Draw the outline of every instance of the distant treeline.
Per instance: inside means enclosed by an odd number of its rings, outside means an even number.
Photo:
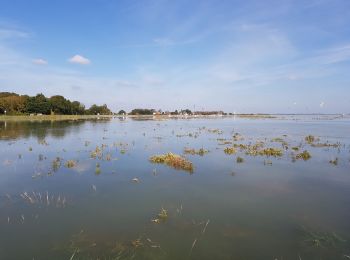
[[[94,115],[98,114],[103,115],[112,114],[111,110],[107,106],[106,104],[100,106],[95,104],[90,107],[86,110],[85,105],[77,101],[71,101],[63,97],[64,96],[57,95],[50,97],[46,97],[42,94],[37,94],[36,96],[20,95],[15,93],[5,92],[0,92],[0,114],[14,115],[29,114],[40,114],[77,115]]]

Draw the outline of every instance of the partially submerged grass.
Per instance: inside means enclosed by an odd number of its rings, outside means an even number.
[[[333,164],[334,165],[338,165],[338,157],[336,157],[336,158],[329,161],[329,163]]]
[[[58,171],[58,170],[61,166],[61,159],[60,157],[56,157],[52,162],[52,169],[54,172]]]
[[[77,164],[78,163],[74,160],[68,160],[67,162],[66,160],[65,166],[68,168],[72,168],[76,166]]]
[[[188,171],[188,172],[192,173],[194,168],[192,162],[191,162],[185,158],[179,155],[171,153],[166,153],[168,154],[159,155],[155,155],[151,157],[150,156],[150,161],[153,163],[165,164],[175,169]]]
[[[209,151],[203,148],[201,148],[197,150],[196,150],[192,148],[185,148],[184,151],[185,154],[198,155],[202,156],[207,153],[209,152]]]
[[[321,148],[324,147],[328,147],[337,148],[341,146],[341,144],[339,143],[332,143],[326,142],[324,143],[314,143],[310,145],[313,147],[317,147]]]
[[[95,175],[97,175],[101,174],[101,170],[100,165],[99,163],[96,163],[95,171]]]
[[[233,147],[227,147],[224,149],[224,153],[229,155],[234,154],[236,153],[236,149]]]
[[[236,162],[239,163],[243,163],[244,161],[245,160],[241,157],[237,157]]]
[[[311,158],[311,154],[306,150],[304,151],[303,152],[296,155],[296,159],[303,159],[305,161],[310,159]]]
[[[279,157],[283,156],[283,152],[281,149],[275,148],[269,147],[271,148],[262,148],[264,147],[264,143],[262,142],[258,142],[254,144],[234,144],[234,147],[238,148],[241,150],[245,150],[247,155],[256,156],[268,156]]]
[[[309,135],[305,137],[305,141],[309,144],[315,143],[314,142],[319,140],[319,138],[316,138],[316,137],[312,135]]]
[[[302,226],[301,228],[303,232],[304,237],[303,242],[313,247],[320,247],[325,248],[334,247],[339,244],[341,243],[345,243],[347,241],[334,232],[322,232],[309,230]]]

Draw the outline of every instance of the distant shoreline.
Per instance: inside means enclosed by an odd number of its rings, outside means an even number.
[[[234,117],[246,119],[283,119],[283,116],[333,116],[336,118],[350,117],[349,113],[345,115],[343,114],[237,114],[233,115],[123,115],[60,115],[36,115],[32,116],[28,115],[0,115],[0,121],[49,121],[72,120],[85,120],[94,119],[99,120],[115,118],[152,119],[184,119],[207,118],[230,118]]]

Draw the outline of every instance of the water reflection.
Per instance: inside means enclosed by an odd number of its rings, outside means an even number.
[[[10,140],[22,138],[26,139],[32,137],[39,138],[37,139],[42,140],[48,137],[52,137],[58,139],[63,138],[67,134],[74,133],[78,133],[83,126],[88,123],[106,123],[110,121],[110,119],[97,119],[93,120],[69,120],[35,121],[0,121],[0,140]]]

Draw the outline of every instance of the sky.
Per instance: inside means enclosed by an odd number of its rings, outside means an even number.
[[[123,109],[128,111],[134,108],[152,108],[166,110],[184,109],[207,110],[221,110],[240,113],[350,113],[350,0],[262,0],[251,1],[221,0],[151,0],[147,1],[135,0],[64,0],[56,1],[34,0],[0,0],[0,90],[31,95],[42,93],[47,96],[59,94],[71,100],[79,100],[87,106],[106,103],[114,112]]]

